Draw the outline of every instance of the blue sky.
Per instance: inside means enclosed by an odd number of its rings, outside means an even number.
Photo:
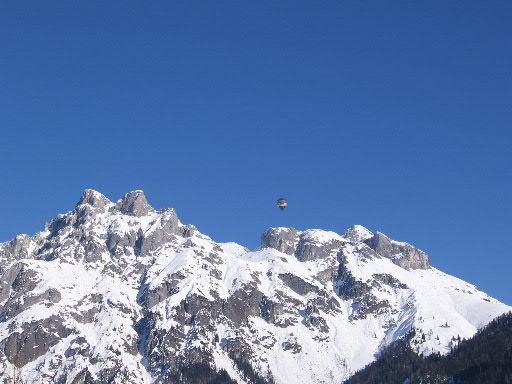
[[[47,220],[72,208],[85,188],[94,188],[115,200],[131,189],[143,189],[153,207],[175,207],[182,221],[195,225],[218,241],[234,241],[256,248],[261,232],[272,225],[330,229],[340,233],[355,223],[414,244],[430,253],[432,265],[471,282],[507,303],[512,304],[511,168],[512,86],[512,2],[398,1],[280,1],[242,2],[238,1],[70,2],[5,1],[0,8],[0,153],[2,186],[0,190],[0,241],[40,230]],[[289,209],[280,213],[274,202],[281,195],[289,199]]]

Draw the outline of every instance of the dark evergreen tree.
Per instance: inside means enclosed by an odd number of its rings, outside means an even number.
[[[225,370],[216,371],[208,363],[196,363],[191,365],[181,368],[171,374],[165,383],[174,384],[237,384],[237,382],[231,379]]]
[[[470,340],[461,340],[460,336],[453,339],[460,342],[453,347],[451,354],[442,357],[437,353],[424,358],[417,355],[409,345],[413,335],[406,339],[395,343],[382,353],[379,359],[369,365],[345,382],[345,384],[439,384],[443,383],[458,384],[512,384],[512,314],[510,313],[496,318]]]
[[[263,378],[253,369],[252,365],[242,358],[240,357],[236,357],[233,353],[230,356],[234,362],[242,377],[247,381],[252,384],[274,384],[272,377],[268,378]]]

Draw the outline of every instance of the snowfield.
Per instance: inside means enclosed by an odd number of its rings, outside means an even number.
[[[468,338],[494,318],[512,308],[480,291],[474,286],[431,267],[426,254],[409,244],[392,240],[378,232],[374,233],[361,226],[354,226],[342,234],[316,229],[301,231],[290,228],[272,228],[263,233],[261,247],[253,251],[234,243],[218,243],[191,226],[182,224],[172,209],[155,210],[148,205],[142,191],[133,191],[114,203],[98,192],[87,189],[73,210],[50,221],[42,231],[31,237],[23,235],[0,245],[0,377],[9,378],[16,371],[29,384],[64,383],[170,383],[172,373],[194,363],[203,362],[218,370],[223,369],[238,383],[247,383],[233,359],[245,360],[262,376],[280,384],[340,383],[377,357],[380,351],[394,341],[416,331],[410,343],[419,354],[447,353],[460,338]]]

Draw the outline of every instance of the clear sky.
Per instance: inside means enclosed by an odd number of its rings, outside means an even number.
[[[0,211],[0,241],[5,241],[20,233],[36,233],[50,217],[71,210],[85,188],[94,188],[115,201],[129,190],[143,189],[154,208],[175,207],[182,222],[191,223],[218,241],[233,241],[256,248],[262,230],[273,225],[329,229],[340,233],[356,223],[427,250],[434,266],[473,283],[508,304],[512,304],[511,166],[512,116],[512,1],[181,1],[3,1],[0,7]],[[281,213],[274,202],[279,196],[288,198],[289,208]]]

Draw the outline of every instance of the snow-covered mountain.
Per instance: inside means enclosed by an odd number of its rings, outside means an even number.
[[[301,231],[291,228],[270,228],[263,234],[261,247],[253,251],[234,243],[218,243],[191,226],[180,223],[173,209],[154,210],[147,202],[142,191],[132,191],[115,203],[96,191],[86,190],[73,210],[48,222],[43,231],[32,236],[22,235],[0,246],[0,377],[9,381],[15,373],[27,383],[178,383],[184,381],[182,371],[205,363],[216,371],[225,370],[232,380],[239,383],[252,383],[247,367],[266,380],[281,384],[296,383],[339,383],[376,358],[380,351],[394,341],[416,330],[411,343],[418,353],[445,352],[460,338],[468,338],[495,317],[512,309],[480,291],[475,286],[430,267],[427,254],[408,244],[392,240],[382,233],[373,233],[361,226],[354,226],[342,234],[314,229]]]

